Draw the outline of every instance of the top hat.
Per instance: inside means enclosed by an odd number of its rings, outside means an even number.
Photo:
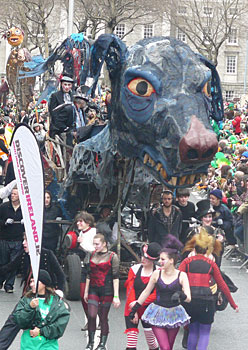
[[[76,92],[73,96],[74,101],[76,99],[81,99],[87,102],[89,101],[89,97],[86,94],[89,88],[86,86],[80,86],[76,91]],[[86,89],[83,88],[88,88]]]
[[[66,76],[63,76],[60,80],[61,82],[65,82],[72,83],[73,85],[74,81],[71,77],[64,75]]]
[[[215,212],[211,204],[209,199],[205,199],[200,201],[196,204],[197,206],[196,216],[199,220],[200,219],[204,216],[208,214],[214,214]]]

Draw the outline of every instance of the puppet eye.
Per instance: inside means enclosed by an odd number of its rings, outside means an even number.
[[[21,30],[20,29],[16,29],[15,32],[16,35],[21,35]]]
[[[136,78],[132,80],[131,80],[128,85],[128,89],[134,94],[138,96],[144,97],[148,97],[152,95],[151,94],[155,92],[155,90],[152,85],[148,81],[143,78]]]
[[[11,32],[9,31],[7,31],[6,36],[8,38],[11,36]]]
[[[202,91],[206,96],[210,98],[211,96],[211,88],[210,81],[209,81],[207,82],[206,82],[202,90]]]

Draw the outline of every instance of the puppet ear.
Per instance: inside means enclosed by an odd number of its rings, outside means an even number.
[[[217,122],[222,120],[224,116],[224,110],[222,93],[220,79],[219,75],[214,64],[201,55],[199,55],[200,61],[206,65],[211,71],[211,98],[212,96],[211,107],[212,105],[211,118],[213,118]]]
[[[121,68],[124,63],[126,59],[125,55],[127,50],[126,46],[116,35],[112,34],[103,34],[95,41],[92,48],[91,59],[91,74],[94,79],[94,83],[92,88],[92,92],[94,92],[98,79],[99,78],[104,61],[106,62],[107,68],[109,72],[110,77],[111,81],[113,76]]]

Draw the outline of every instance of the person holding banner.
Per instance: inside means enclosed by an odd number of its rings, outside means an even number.
[[[13,188],[10,201],[4,203],[0,205],[0,251],[1,249],[0,265],[4,265],[14,260],[21,251],[22,250],[23,230],[24,229],[23,222],[22,212],[20,204],[19,196],[17,188]],[[0,273],[0,288],[4,287],[6,293],[13,293],[17,266],[16,266],[14,270],[6,274]]]
[[[51,250],[43,248],[41,250],[40,264],[40,268],[47,271],[52,279],[53,286],[56,287],[56,293],[62,298],[65,284],[65,276],[61,267],[57,259]],[[32,269],[29,254],[29,248],[26,236],[24,233],[23,248],[25,249],[12,262],[0,268],[0,274],[8,272],[17,268],[15,267],[21,265],[21,269],[23,273],[22,283],[23,285],[23,292],[22,297],[28,291],[32,274]],[[14,313],[16,306],[13,311],[9,316],[4,325],[0,331],[0,350],[7,350],[10,346],[14,340],[21,328],[16,324],[13,314]]]
[[[70,314],[68,305],[61,299],[57,296],[52,286],[53,286],[51,278],[48,272],[44,270],[40,270],[38,280],[38,298],[36,295],[36,288],[34,279],[31,279],[30,284],[31,289],[19,302],[14,313],[14,319],[19,327],[24,330],[21,339],[21,350],[32,349],[37,350],[35,349],[43,350],[41,349],[58,350],[58,338],[62,337],[63,334],[69,321]]]

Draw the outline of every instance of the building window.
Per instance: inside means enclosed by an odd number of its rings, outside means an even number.
[[[203,7],[203,12],[205,16],[212,16],[213,14],[213,8],[209,7]]]
[[[153,37],[153,25],[151,24],[147,24],[145,25],[144,26],[144,38],[148,38]]]
[[[230,33],[228,37],[228,44],[237,44],[238,42],[237,29],[232,29],[231,28]]]
[[[183,31],[178,28],[177,31],[177,39],[182,41],[185,42],[186,42],[186,35]]]
[[[121,40],[125,34],[125,24],[118,24],[115,28],[115,33]]]
[[[230,73],[234,74],[236,73],[237,57],[235,56],[227,56],[226,65],[226,73]]]
[[[236,14],[238,14],[238,12],[237,8],[233,7],[232,6],[229,10],[229,15],[232,16]]]
[[[185,15],[187,13],[187,9],[186,6],[179,6],[178,9],[178,14],[183,15]]]
[[[225,97],[227,101],[229,100],[233,100],[234,96],[234,91],[232,90],[226,90],[225,93]]]

